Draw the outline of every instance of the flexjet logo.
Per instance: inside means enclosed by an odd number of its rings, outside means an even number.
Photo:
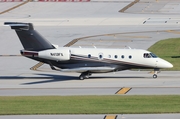
[[[63,53],[50,53],[51,56],[63,56]]]

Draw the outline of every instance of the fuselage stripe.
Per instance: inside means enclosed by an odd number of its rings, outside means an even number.
[[[99,59],[96,57],[89,58],[86,56],[72,55],[71,54],[71,59],[76,60],[80,60],[93,61],[97,62],[110,63],[108,64],[113,63],[114,63],[118,65],[121,64],[122,66],[122,64],[127,65],[140,66],[145,67],[149,67],[151,66],[140,64],[127,62],[116,60],[109,59],[103,58],[104,59]]]

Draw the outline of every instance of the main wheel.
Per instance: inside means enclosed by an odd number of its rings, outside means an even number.
[[[81,74],[79,77],[80,80],[84,80],[85,78],[85,76]]]
[[[157,75],[155,74],[154,73],[153,78],[157,78]]]

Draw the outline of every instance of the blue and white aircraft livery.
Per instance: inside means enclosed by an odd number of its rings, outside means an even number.
[[[82,74],[78,78],[82,80],[89,77],[93,73],[103,73],[120,71],[130,69],[154,69],[154,71],[153,78],[157,78],[157,71],[162,68],[172,68],[173,66],[172,64],[165,60],[158,57],[154,54],[148,51],[140,49],[117,49],[95,48],[82,48],[62,47],[58,47],[54,45],[49,42],[44,38],[36,31],[35,31],[32,23],[26,23],[8,22],[3,23],[12,27],[10,28],[15,30],[24,48],[21,52],[22,55],[31,59],[45,63],[50,65],[50,67],[54,70],[70,72],[77,72]]]

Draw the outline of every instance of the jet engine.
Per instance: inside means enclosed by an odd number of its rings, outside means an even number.
[[[71,50],[64,48],[60,49],[52,49],[40,51],[38,53],[38,57],[41,58],[52,60],[61,61],[66,61],[70,59],[70,54],[71,56],[70,51]]]

